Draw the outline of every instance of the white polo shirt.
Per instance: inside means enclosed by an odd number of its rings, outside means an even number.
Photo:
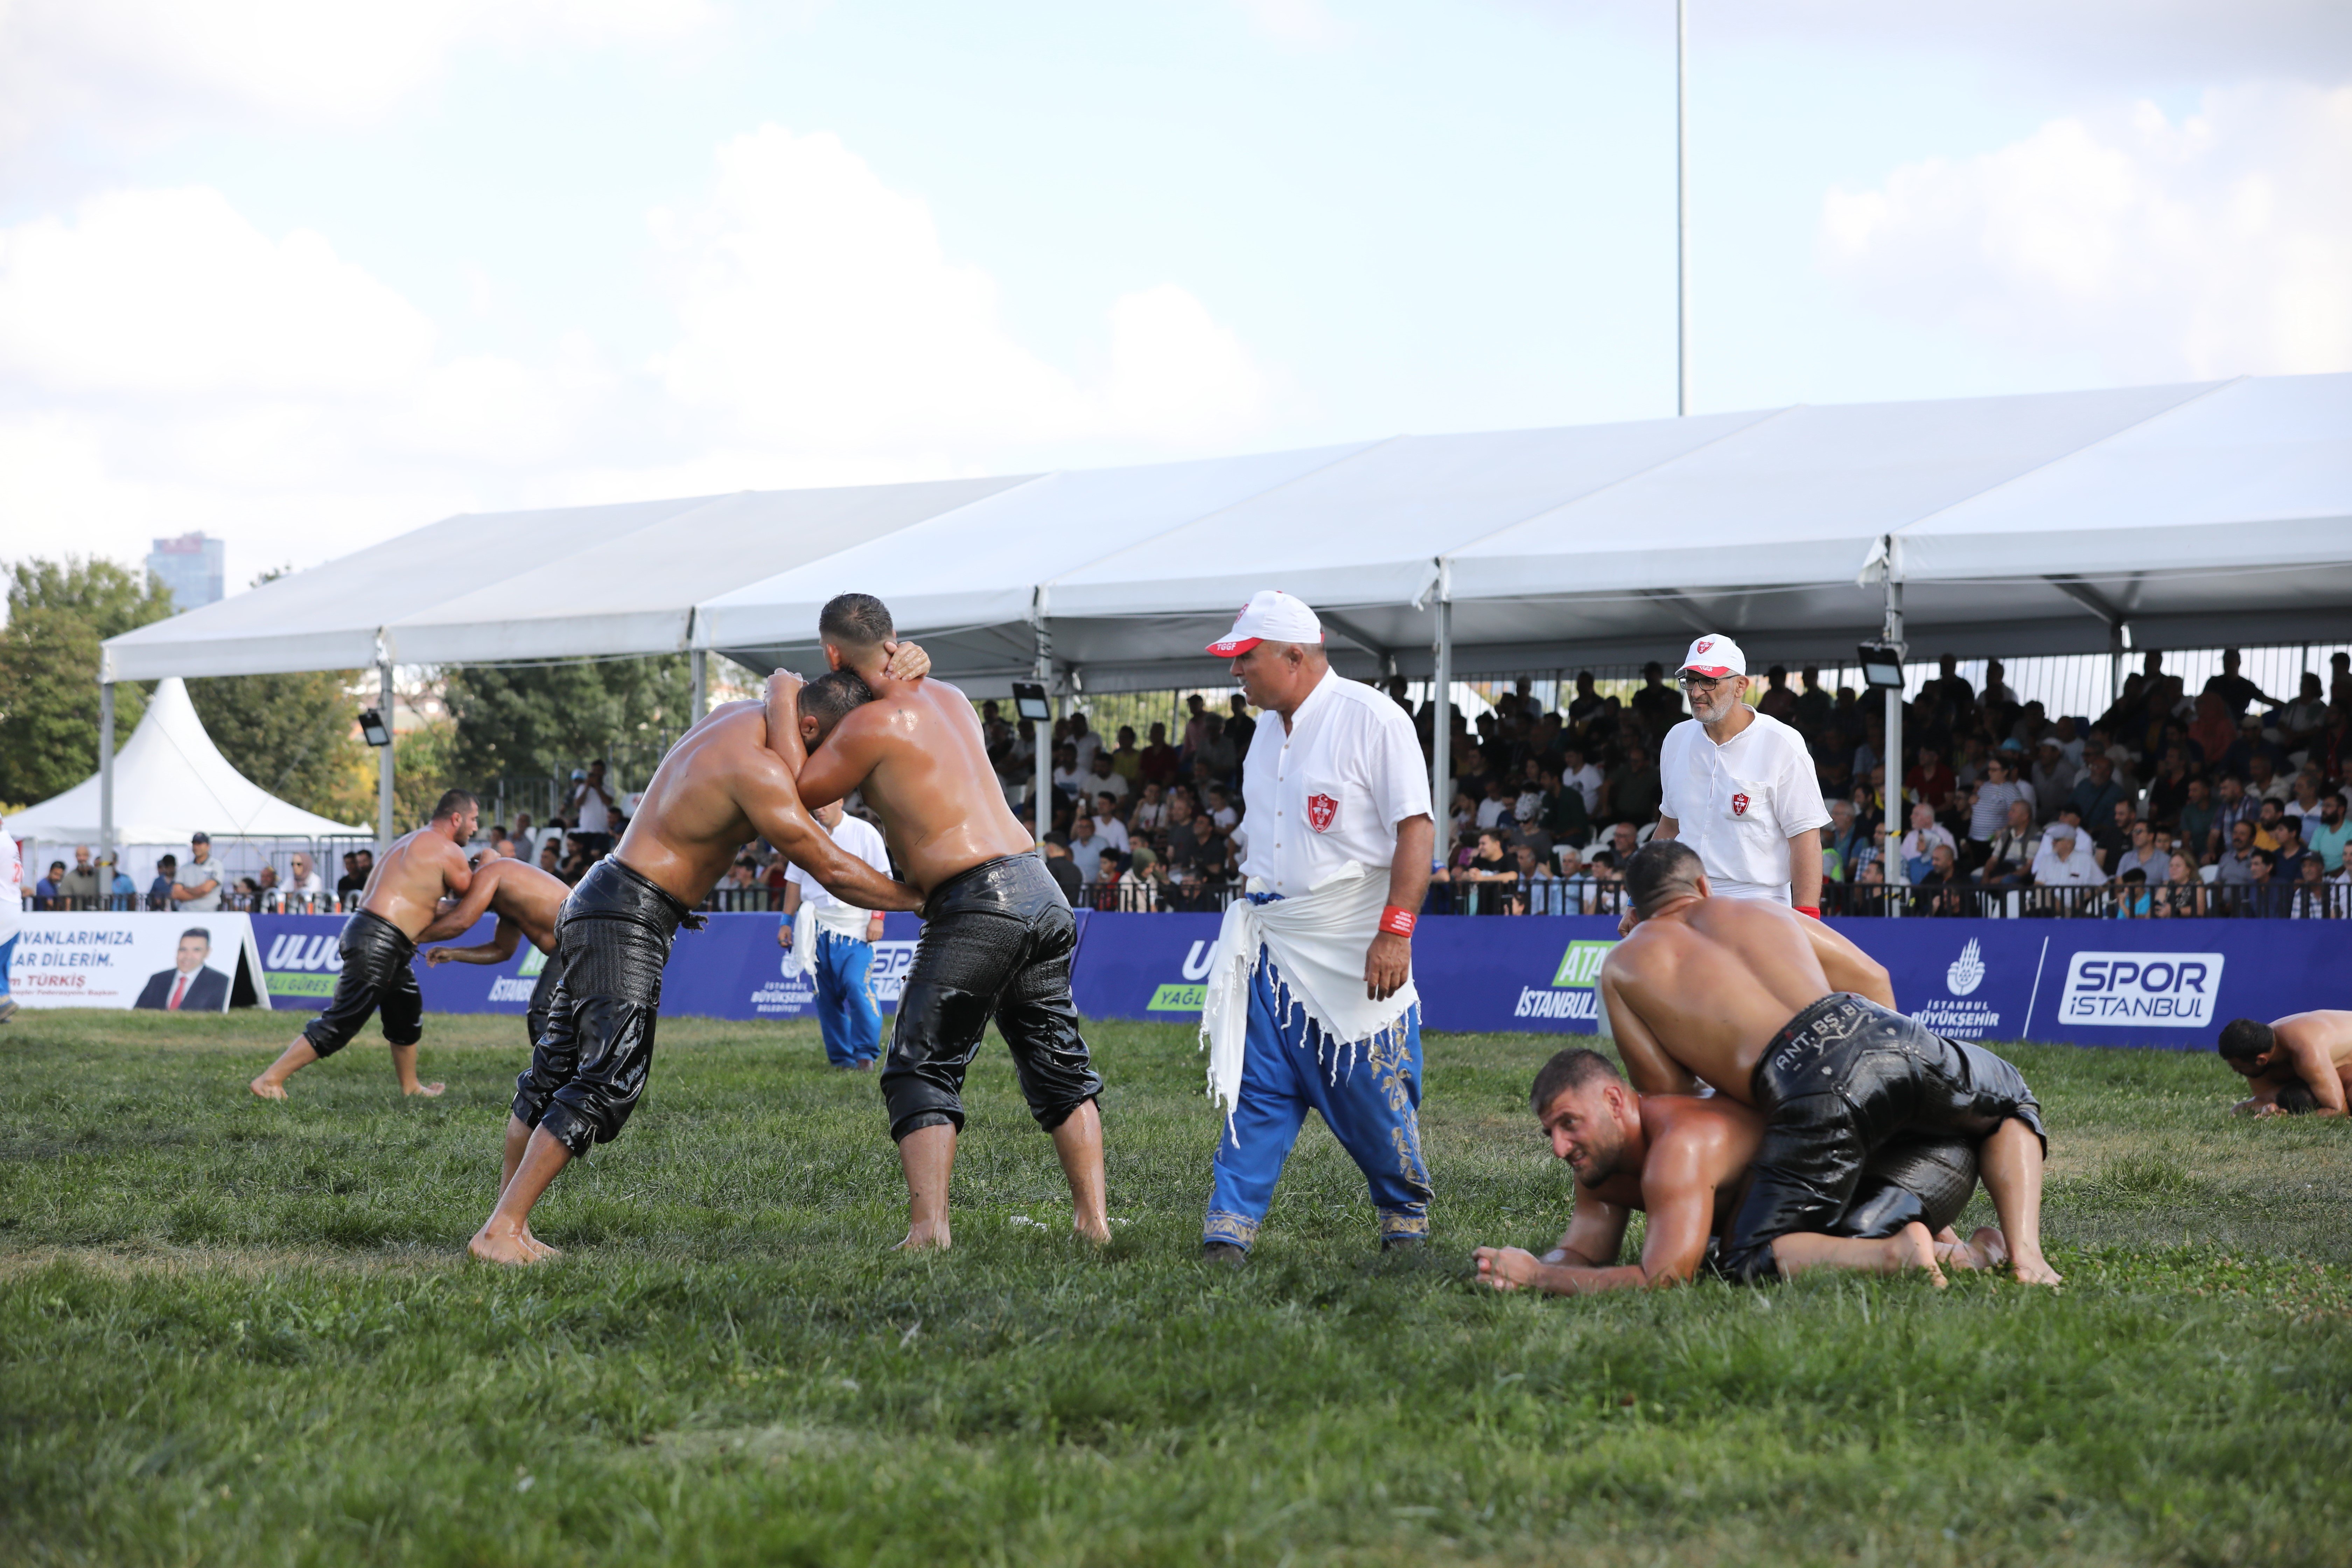
[[[1328,671],[1285,726],[1276,713],[1261,718],[1244,763],[1243,875],[1272,892],[1292,897],[1316,890],[1353,863],[1383,872],[1395,859],[1399,822],[1432,813],[1430,788],[1412,721],[1397,704],[1370,687]]]
[[[829,831],[836,846],[847,854],[869,865],[887,878],[890,874],[890,865],[883,835],[872,824],[845,811],[838,826]],[[837,904],[845,909],[856,909],[845,904],[797,864],[790,864],[786,877],[787,882],[800,888],[802,899],[816,909]]]
[[[1751,710],[1747,728],[1719,747],[1696,718],[1684,721],[1670,730],[1661,747],[1662,815],[1676,819],[1679,838],[1697,853],[1715,893],[1791,903],[1789,838],[1801,832],[1817,829],[1831,820],[1820,792],[1816,772],[1800,732],[1781,721]]]

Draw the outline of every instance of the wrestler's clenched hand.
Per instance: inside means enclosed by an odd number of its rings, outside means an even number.
[[[1384,931],[1376,935],[1368,950],[1364,972],[1368,998],[1375,1001],[1385,1000],[1402,989],[1409,978],[1411,952],[1409,939]]]
[[[909,681],[922,679],[929,671],[932,664],[927,654],[918,645],[908,642],[887,642],[883,645],[889,657],[884,674],[892,680]]]

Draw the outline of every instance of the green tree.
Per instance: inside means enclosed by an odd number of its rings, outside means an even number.
[[[346,823],[371,824],[374,816],[373,772],[369,750],[355,733],[355,716],[362,703],[347,692],[358,672],[313,671],[190,679],[187,684],[192,702],[210,735],[237,769],[267,791],[307,810]]]
[[[685,655],[520,667],[478,666],[452,668],[446,672],[445,697],[455,725],[447,757],[453,781],[479,791],[498,781],[562,775],[598,756],[613,760],[624,784],[641,785],[667,743],[688,725],[691,704],[690,666]]]
[[[100,643],[172,614],[169,592],[143,573],[102,559],[68,556],[61,561],[34,559],[17,563],[8,570],[8,623],[0,639],[0,798],[30,805],[68,789],[97,771]],[[120,682],[115,691],[119,745],[143,712],[145,688]]]

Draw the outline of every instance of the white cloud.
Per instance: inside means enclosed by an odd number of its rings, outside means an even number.
[[[13,0],[0,5],[0,140],[19,140],[45,121],[77,114],[110,129],[152,129],[194,114],[239,113],[306,121],[345,122],[373,118],[437,78],[454,51],[472,44],[516,47],[592,47],[676,37],[703,26],[712,16],[709,0],[401,0],[401,4],[301,0]]]
[[[720,147],[711,195],[697,208],[652,214],[655,237],[668,256],[681,337],[653,366],[668,394],[685,407],[719,416],[734,439],[840,459],[882,455],[913,461],[976,460],[1003,447],[1101,439],[1188,441],[1249,429],[1265,409],[1265,383],[1242,343],[1184,289],[1168,284],[1123,297],[1108,307],[1108,374],[1090,382],[1041,360],[1004,325],[993,280],[982,269],[948,257],[926,204],[890,188],[831,134],[800,135],[772,125]]]
[[[2352,89],[2274,85],[2212,92],[2199,113],[2176,123],[2148,103],[2103,120],[2057,120],[2016,144],[1971,159],[1906,163],[1872,191],[1831,190],[1824,201],[1821,244],[1825,265],[1883,310],[1923,321],[1950,322],[2042,352],[2091,350],[2121,379],[2352,370]]]

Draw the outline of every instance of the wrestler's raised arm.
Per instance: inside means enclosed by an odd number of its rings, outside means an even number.
[[[798,675],[780,668],[772,673],[766,687],[767,747],[782,757],[797,776],[807,755],[799,728],[797,693],[803,682]],[[883,676],[891,680],[910,682],[925,678],[932,665],[927,654],[919,645],[909,642],[887,642],[882,645],[888,656]]]
[[[442,912],[415,939],[418,946],[450,940],[467,932],[488,910],[500,879],[499,873],[488,873],[486,868],[470,875],[469,885],[455,901],[442,900]]]
[[[1801,923],[1832,989],[1861,995],[1893,1011],[1899,1011],[1888,971],[1821,920],[1800,918]]]
[[[888,743],[892,715],[887,705],[876,701],[853,710],[838,722],[815,752],[808,753],[797,774],[799,798],[805,810],[813,811],[842,799],[859,787],[880,761]],[[772,707],[771,729],[775,722]]]
[[[1604,963],[1600,986],[1610,1021],[1612,1036],[1633,1089],[1642,1095],[1695,1093],[1699,1080],[1664,1049],[1633,1007],[1621,996],[1615,977]]]
[[[780,757],[766,752],[767,765],[752,764],[737,780],[738,803],[760,836],[841,900],[866,910],[916,911],[923,906],[923,895],[841,849],[810,814]]]
[[[521,927],[510,918],[502,915],[498,921],[491,942],[462,948],[442,946],[434,948],[425,955],[428,967],[452,962],[474,964],[499,964],[511,958],[520,944]]]

